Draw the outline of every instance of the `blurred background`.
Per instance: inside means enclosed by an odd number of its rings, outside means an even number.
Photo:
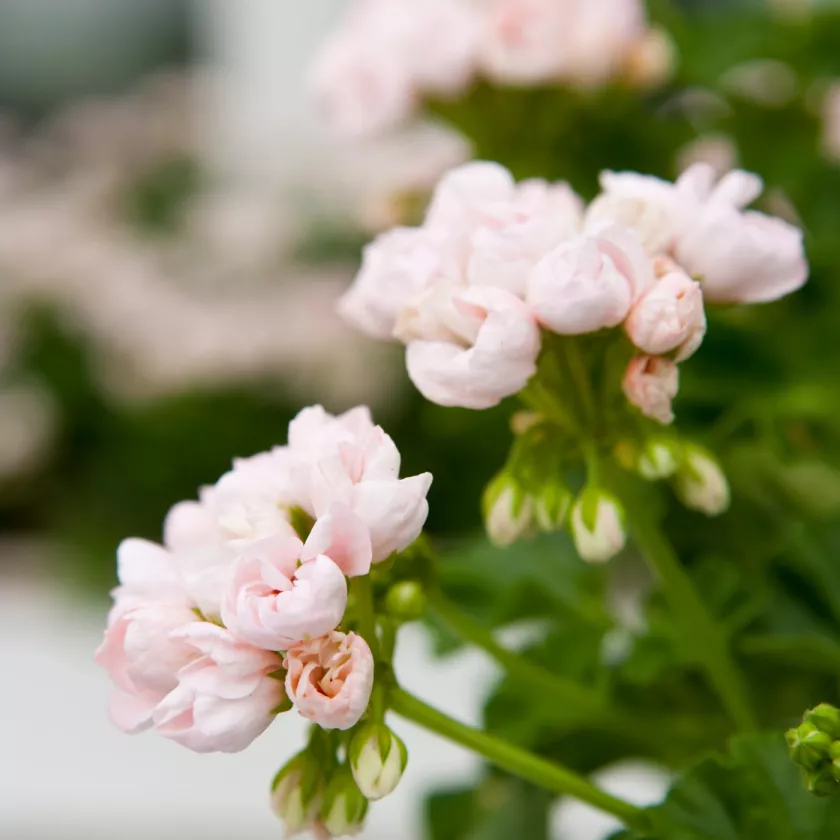
[[[553,602],[529,559],[546,546],[525,546],[508,576],[509,599],[483,608],[480,568],[511,560],[483,547],[478,499],[508,450],[510,408],[477,413],[428,405],[409,387],[398,347],[376,344],[342,324],[333,306],[354,275],[362,245],[377,231],[414,218],[441,172],[473,155],[498,159],[519,175],[564,178],[590,198],[600,169],[629,167],[671,178],[692,160],[708,160],[722,170],[741,163],[766,178],[768,209],[804,224],[814,275],[807,290],[782,304],[720,314],[676,404],[682,423],[711,433],[759,530],[785,510],[802,541],[795,565],[834,594],[839,582],[820,540],[836,541],[840,494],[836,319],[840,316],[840,15],[835,4],[793,0],[650,2],[647,13],[668,36],[667,68],[653,90],[614,86],[582,94],[558,84],[503,90],[506,111],[496,119],[497,90],[481,82],[457,100],[425,102],[423,118],[371,140],[342,141],[317,114],[307,81],[312,55],[347,7],[345,0],[62,0],[0,0],[0,664],[0,836],[9,840],[173,836],[270,838],[282,831],[267,807],[267,782],[304,737],[298,721],[282,719],[244,755],[200,757],[153,736],[130,739],[110,727],[104,713],[108,679],[91,662],[105,622],[117,543],[128,534],[158,538],[165,510],[223,473],[231,460],[282,443],[288,421],[303,406],[318,401],[334,412],[364,402],[401,447],[405,473],[433,472],[429,530],[454,557],[445,574],[452,592],[492,626],[507,625],[510,643],[529,646],[533,619],[560,609],[571,588],[591,594],[600,585],[567,558]],[[413,758],[398,793],[372,809],[364,838],[496,838],[491,833],[445,833],[449,809],[467,807],[452,793],[425,800],[427,791],[468,785],[479,769],[470,756],[400,724]],[[406,686],[470,723],[494,717],[483,701],[500,676],[480,654],[459,650],[439,630],[411,626],[399,654]],[[657,799],[667,776],[657,767],[606,769],[606,786],[640,801]],[[554,838],[599,838],[609,828],[579,808],[550,803]],[[817,620],[790,602],[790,622]],[[840,654],[840,631],[825,624],[824,633]],[[540,130],[517,131],[539,109]],[[543,723],[516,736],[523,742],[544,732]],[[699,526],[687,520],[686,542]]]

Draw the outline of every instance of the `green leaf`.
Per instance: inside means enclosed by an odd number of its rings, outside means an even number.
[[[447,595],[465,606],[488,623],[496,625],[524,618],[546,617],[555,618],[564,613],[575,615],[593,624],[604,627],[610,624],[602,599],[604,582],[604,571],[582,562],[564,532],[519,542],[508,548],[495,548],[483,537],[454,546],[445,551],[440,566],[442,585]]]
[[[652,835],[663,840],[836,840],[840,833],[840,800],[816,799],[804,790],[799,769],[790,761],[781,733],[740,737],[733,739],[728,757],[708,757],[681,776],[673,785],[664,803],[648,810],[654,827]],[[624,834],[619,837],[641,839],[640,835]]]
[[[513,778],[492,772],[476,788],[432,793],[427,802],[427,823],[429,840],[509,840],[515,836],[531,840],[548,840],[548,810],[554,798],[551,794]]]

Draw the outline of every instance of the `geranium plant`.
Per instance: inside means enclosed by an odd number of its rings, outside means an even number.
[[[742,429],[762,422],[752,407],[703,414],[701,383],[704,341],[750,331],[765,304],[798,292],[809,277],[802,231],[795,219],[751,208],[764,191],[761,177],[738,168],[721,173],[707,162],[693,163],[672,182],[645,172],[603,169],[599,191],[586,200],[567,182],[534,177],[542,157],[527,155],[541,137],[526,136],[497,161],[480,160],[452,169],[438,183],[420,224],[385,231],[366,246],[358,276],[339,304],[345,319],[373,337],[404,343],[408,376],[427,401],[455,409],[511,408],[511,446],[480,500],[490,542],[459,558],[424,534],[431,474],[400,478],[400,452],[363,406],[335,417],[319,407],[304,409],[289,426],[287,444],[234,463],[232,471],[168,513],[162,546],[133,538],[119,546],[119,586],[98,660],[115,682],[111,718],[129,733],[147,728],[200,752],[241,750],[292,709],[313,723],[307,747],[283,764],[272,784],[272,805],[289,830],[341,836],[359,831],[370,803],[391,793],[411,762],[390,712],[480,753],[509,794],[495,806],[472,790],[457,792],[461,828],[444,831],[446,796],[438,795],[429,806],[434,837],[494,837],[511,828],[544,838],[548,804],[555,795],[572,795],[619,819],[624,837],[666,840],[829,840],[840,835],[840,810],[829,796],[840,786],[840,717],[833,705],[817,705],[787,736],[791,762],[782,734],[807,707],[838,698],[838,580],[801,524],[745,481],[756,464],[782,482]],[[583,124],[613,96],[637,109],[641,90],[666,81],[673,57],[636,2],[499,2],[365,0],[328,45],[315,73],[319,94],[340,124],[354,135],[380,131],[423,107],[478,129],[473,139],[480,150],[495,146],[492,96],[545,104],[560,95],[566,116]],[[493,656],[508,676],[487,704],[485,729],[470,728],[402,689],[395,675],[400,625],[422,619]],[[663,804],[645,810],[607,792],[588,778],[589,771],[628,755],[654,759],[677,776]],[[635,625],[607,607],[612,567],[629,558],[643,561],[648,583]],[[542,641],[528,651],[509,651],[490,632],[506,619],[539,614],[548,624]],[[530,575],[544,590],[524,609],[501,601]],[[678,393],[686,382],[693,395],[683,424]],[[790,551],[802,573],[794,578],[780,561]],[[776,449],[773,429],[760,429],[767,453]],[[553,123],[542,136],[549,147],[560,140]]]

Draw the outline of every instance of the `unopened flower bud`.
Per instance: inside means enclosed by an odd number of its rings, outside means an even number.
[[[811,724],[819,730],[825,733],[834,741],[840,741],[840,710],[833,706],[827,703],[821,703],[814,708],[806,712],[804,716],[804,721]]]
[[[519,485],[509,473],[502,471],[490,483],[485,490],[483,500],[485,526],[490,539],[496,546],[508,546],[530,531],[533,519],[533,500]]]
[[[788,731],[786,737],[791,758],[795,763],[809,771],[815,771],[825,764],[829,757],[829,751],[832,744],[832,738],[826,733],[821,731],[812,723],[805,721],[797,727]]]
[[[426,595],[420,583],[416,581],[408,580],[396,583],[388,590],[385,600],[385,606],[388,613],[395,618],[401,621],[412,621],[423,617],[426,611],[427,603]]]
[[[840,741],[833,741],[829,749],[829,758],[831,761],[831,767],[832,773],[836,781],[840,783]]]
[[[648,441],[640,452],[636,467],[639,474],[647,480],[654,481],[668,478],[676,472],[679,464],[680,453],[675,443],[669,440],[656,438]]]
[[[378,800],[388,795],[395,789],[401,778],[406,766],[408,757],[405,745],[388,727],[382,724],[370,724],[361,728],[350,743],[348,755],[354,779],[362,793],[370,800]]]
[[[535,411],[523,410],[517,412],[511,417],[510,426],[513,433],[518,436],[523,434],[543,420],[542,416]]]
[[[345,765],[338,770],[330,781],[325,792],[321,812],[321,822],[323,827],[330,836],[337,837],[357,834],[362,828],[368,805],[368,801],[357,785],[349,768]]]
[[[534,517],[538,526],[542,531],[553,532],[562,528],[567,516],[573,498],[570,490],[564,485],[558,482],[550,482],[544,486],[540,493],[536,496],[534,506]]]
[[[624,513],[619,501],[613,496],[600,488],[586,488],[580,495],[572,508],[570,519],[572,536],[579,555],[586,561],[597,563],[605,562],[622,550],[626,542],[626,531],[624,525]]]
[[[290,760],[277,774],[272,782],[271,799],[272,810],[283,822],[289,836],[310,826],[317,816],[321,802],[321,792],[320,775],[317,768],[306,752],[302,752]]]
[[[715,516],[725,511],[729,507],[730,495],[728,482],[717,460],[708,452],[694,445],[689,445],[684,448],[684,459],[675,476],[675,491],[686,506],[700,511],[709,516]]]
[[[806,786],[809,792],[818,797],[827,797],[836,795],[840,789],[837,780],[835,779],[831,765],[825,765],[820,768],[806,773]]]

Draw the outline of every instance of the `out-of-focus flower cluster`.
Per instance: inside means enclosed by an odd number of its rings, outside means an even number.
[[[281,191],[218,180],[202,167],[198,109],[209,85],[202,76],[156,76],[126,95],[70,105],[29,135],[5,131],[0,146],[0,302],[4,340],[13,345],[27,310],[33,305],[48,304],[69,327],[93,343],[100,381],[121,399],[149,398],[189,388],[278,377],[302,395],[311,398],[316,391],[344,403],[361,397],[374,404],[395,378],[334,314],[333,302],[347,285],[347,270],[300,265],[293,258],[303,232]],[[397,189],[410,189],[424,173],[399,179],[401,171],[395,163]],[[386,205],[390,191],[383,179],[370,209]],[[371,364],[381,368],[381,375],[370,377]],[[448,155],[443,167],[459,160]]]
[[[315,406],[304,410],[289,425],[288,444],[240,461],[213,486],[202,489],[199,500],[179,503],[167,515],[162,546],[140,539],[124,540],[118,551],[119,579],[105,637],[95,657],[115,684],[109,712],[115,724],[130,734],[153,727],[158,733],[198,752],[241,751],[268,727],[277,714],[293,707],[324,730],[350,730],[367,711],[374,680],[373,639],[367,639],[347,627],[348,579],[368,575],[372,567],[408,547],[419,536],[428,514],[429,473],[399,480],[400,456],[391,438],[372,422],[368,409],[360,406],[336,418]],[[352,764],[369,799],[384,795],[403,771],[404,755],[397,749],[399,772],[376,763],[363,747],[372,734],[365,730]],[[308,810],[315,795],[310,790],[306,804]]]
[[[445,0],[355,0],[338,30],[324,43],[313,68],[313,88],[324,112],[341,133],[348,136],[374,135],[406,120],[425,98],[452,98],[463,94],[473,82],[482,77],[501,85],[563,84],[588,89],[614,81],[643,86],[659,83],[669,75],[673,61],[672,46],[666,34],[648,25],[642,0],[608,0],[596,3],[589,0]]]
[[[626,397],[647,416],[668,424],[674,417],[670,406],[678,387],[676,363],[689,357],[700,345],[706,329],[704,302],[767,302],[797,289],[807,278],[801,232],[783,220],[745,209],[761,192],[760,178],[735,170],[716,183],[711,166],[692,166],[674,184],[633,173],[603,173],[602,192],[587,208],[567,184],[530,180],[516,184],[506,169],[495,164],[478,162],[453,170],[440,183],[421,227],[389,230],[367,246],[361,271],[340,306],[346,318],[373,337],[398,339],[407,345],[407,368],[412,381],[428,399],[441,404],[483,409],[523,389],[536,372],[544,335],[575,336],[621,327],[639,354],[629,362],[623,384]]]

